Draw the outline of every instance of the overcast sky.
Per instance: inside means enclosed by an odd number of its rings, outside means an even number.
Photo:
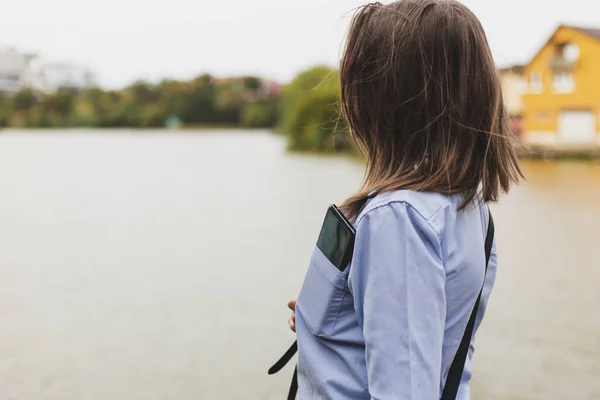
[[[218,76],[254,74],[286,82],[304,68],[320,63],[336,65],[352,8],[365,2],[351,0],[104,0],[1,0],[0,43],[39,53],[48,61],[67,61],[85,64],[92,68],[102,85],[119,87],[139,78],[154,80],[166,77],[188,78],[206,71]],[[486,29],[497,62],[500,66],[527,61],[560,22],[600,27],[600,0],[463,0],[478,15]]]

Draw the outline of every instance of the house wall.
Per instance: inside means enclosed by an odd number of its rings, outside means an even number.
[[[561,110],[578,109],[592,110],[596,116],[597,125],[596,129],[598,141],[600,141],[600,41],[569,27],[561,27],[525,69],[525,77],[529,80],[533,73],[541,73],[543,88],[542,93],[531,93],[531,85],[528,91],[523,97],[523,114],[524,136],[528,142],[552,142],[557,140],[558,120]],[[549,63],[554,56],[555,44],[569,42],[579,45],[580,57],[573,72],[575,87],[573,93],[556,93],[553,84],[554,75]]]

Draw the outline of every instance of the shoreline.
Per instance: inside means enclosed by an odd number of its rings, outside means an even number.
[[[574,159],[579,160],[600,161],[600,144],[575,144],[559,143],[547,144],[533,143],[529,144],[525,143],[517,147],[519,158],[525,159],[548,160]]]
[[[10,133],[45,133],[50,134],[54,132],[78,134],[93,133],[100,130],[105,134],[115,134],[123,132],[128,132],[132,134],[154,134],[158,133],[171,134],[202,134],[212,132],[245,132],[249,133],[266,131],[279,136],[285,136],[275,128],[249,128],[232,125],[188,125],[175,128],[158,127],[154,128],[128,127],[64,127],[60,128],[6,127],[0,127],[0,135]],[[519,158],[525,160],[567,160],[600,161],[600,143],[584,144],[554,143],[529,143],[517,142],[515,145]],[[320,149],[287,148],[289,152],[295,154],[317,154],[321,156],[348,156],[354,159],[361,157],[353,150],[337,151],[331,151]]]

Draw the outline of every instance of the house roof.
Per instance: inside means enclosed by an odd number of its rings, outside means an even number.
[[[527,65],[531,64],[538,56],[547,45],[553,40],[557,33],[561,28],[566,28],[575,30],[593,38],[600,41],[600,28],[594,28],[569,25],[562,24],[557,27],[552,34],[544,44],[535,54]]]
[[[573,26],[570,28],[572,28],[581,32],[598,40],[600,40],[600,28],[585,28]]]
[[[512,65],[502,68],[499,69],[500,73],[509,73],[522,74],[526,65],[516,64]]]

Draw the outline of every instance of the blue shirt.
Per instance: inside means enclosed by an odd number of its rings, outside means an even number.
[[[397,191],[376,196],[357,218],[355,247],[351,265],[343,273],[334,267],[319,249],[315,248],[297,303],[296,322],[299,353],[298,366],[299,391],[301,400],[322,399],[432,400],[440,398],[448,371],[457,350],[485,276],[485,257],[484,244],[488,221],[487,205],[473,204],[458,212],[462,197],[409,191]],[[494,245],[476,321],[475,331],[481,323],[496,276],[497,257]],[[470,398],[468,382],[471,376],[472,341],[457,399],[466,400]]]

